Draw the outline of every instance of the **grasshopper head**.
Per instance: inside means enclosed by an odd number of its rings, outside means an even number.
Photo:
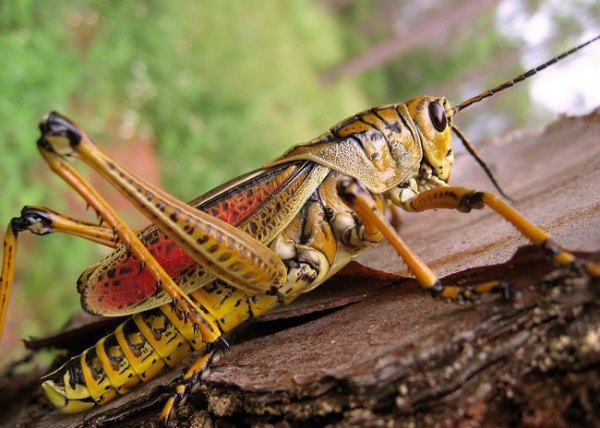
[[[425,159],[432,169],[432,173],[442,180],[446,182],[450,179],[451,169],[453,164],[454,156],[452,148],[451,123],[453,112],[449,102],[443,97],[424,96],[415,98],[406,103],[409,113],[420,132],[422,137],[422,145]]]

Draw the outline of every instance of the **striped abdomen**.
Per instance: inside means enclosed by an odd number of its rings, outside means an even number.
[[[192,324],[181,319],[169,304],[158,308],[134,315],[118,326],[115,331],[98,341],[96,345],[86,350],[81,354],[72,358],[58,369],[43,378],[42,387],[50,401],[64,413],[77,413],[105,403],[120,395],[126,394],[132,388],[140,383],[149,381],[170,367],[174,367],[194,351],[201,353],[206,350],[207,344],[199,334],[195,333]],[[205,289],[196,291],[191,295],[207,318],[214,320],[225,333],[252,316],[257,316],[277,304],[273,297],[251,297],[216,280]]]

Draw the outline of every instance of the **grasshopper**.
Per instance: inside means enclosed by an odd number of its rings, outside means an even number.
[[[0,333],[4,326],[17,251],[17,236],[25,230],[40,235],[56,232],[71,234],[115,249],[112,253],[84,271],[76,284],[84,311],[107,316],[132,315],[113,332],[42,379],[42,387],[50,401],[64,413],[81,412],[103,404],[149,380],[196,352],[199,356],[183,374],[159,416],[165,424],[178,403],[198,381],[215,354],[228,346],[223,335],[237,326],[314,289],[363,252],[387,239],[424,289],[441,298],[472,301],[485,293],[496,293],[506,300],[518,299],[521,291],[500,280],[467,287],[441,283],[433,271],[408,247],[386,216],[394,207],[414,212],[443,208],[467,212],[487,206],[509,222],[559,266],[600,278],[600,266],[579,261],[573,254],[560,248],[547,234],[494,194],[448,185],[453,163],[452,135],[453,131],[482,167],[501,195],[505,196],[490,171],[453,120],[456,114],[465,108],[510,87],[599,39],[600,35],[523,74],[452,107],[445,97],[421,96],[402,103],[371,108],[342,121],[317,138],[295,146],[260,169],[236,178],[187,204],[138,177],[107,154],[78,124],[55,111],[41,121],[38,149],[50,168],[71,186],[99,215],[101,224],[74,219],[43,207],[27,206],[9,222],[4,239],[4,252],[0,290]],[[69,162],[74,158],[82,159],[129,199],[153,224],[135,233]]]

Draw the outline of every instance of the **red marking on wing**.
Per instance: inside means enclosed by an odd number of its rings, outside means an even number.
[[[127,259],[122,258],[108,266],[103,264],[96,269],[96,273],[83,288],[83,306],[92,313],[109,314],[122,309],[131,307],[152,297],[156,291],[156,280],[146,270],[141,269],[140,262],[134,256]],[[262,174],[226,191],[205,203],[201,204],[198,208],[232,225],[238,225],[253,213],[256,208],[283,185],[297,168],[293,166],[282,168],[272,173]],[[193,267],[196,262],[167,237],[158,232],[147,235],[143,240],[150,252],[173,279],[178,282],[185,276],[186,270]]]
[[[96,313],[104,313],[107,309],[114,310],[132,306],[151,297],[156,291],[156,281],[147,270],[141,269],[140,261],[133,257],[127,260],[116,264],[97,277],[95,281],[89,282],[85,291],[86,307]],[[161,234],[158,242],[148,249],[170,276],[182,271],[195,262],[169,239]]]

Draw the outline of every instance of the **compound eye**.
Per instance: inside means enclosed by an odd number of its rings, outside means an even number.
[[[430,119],[434,127],[438,132],[442,132],[446,129],[447,125],[447,120],[444,108],[440,103],[436,102],[431,102],[428,107]]]

